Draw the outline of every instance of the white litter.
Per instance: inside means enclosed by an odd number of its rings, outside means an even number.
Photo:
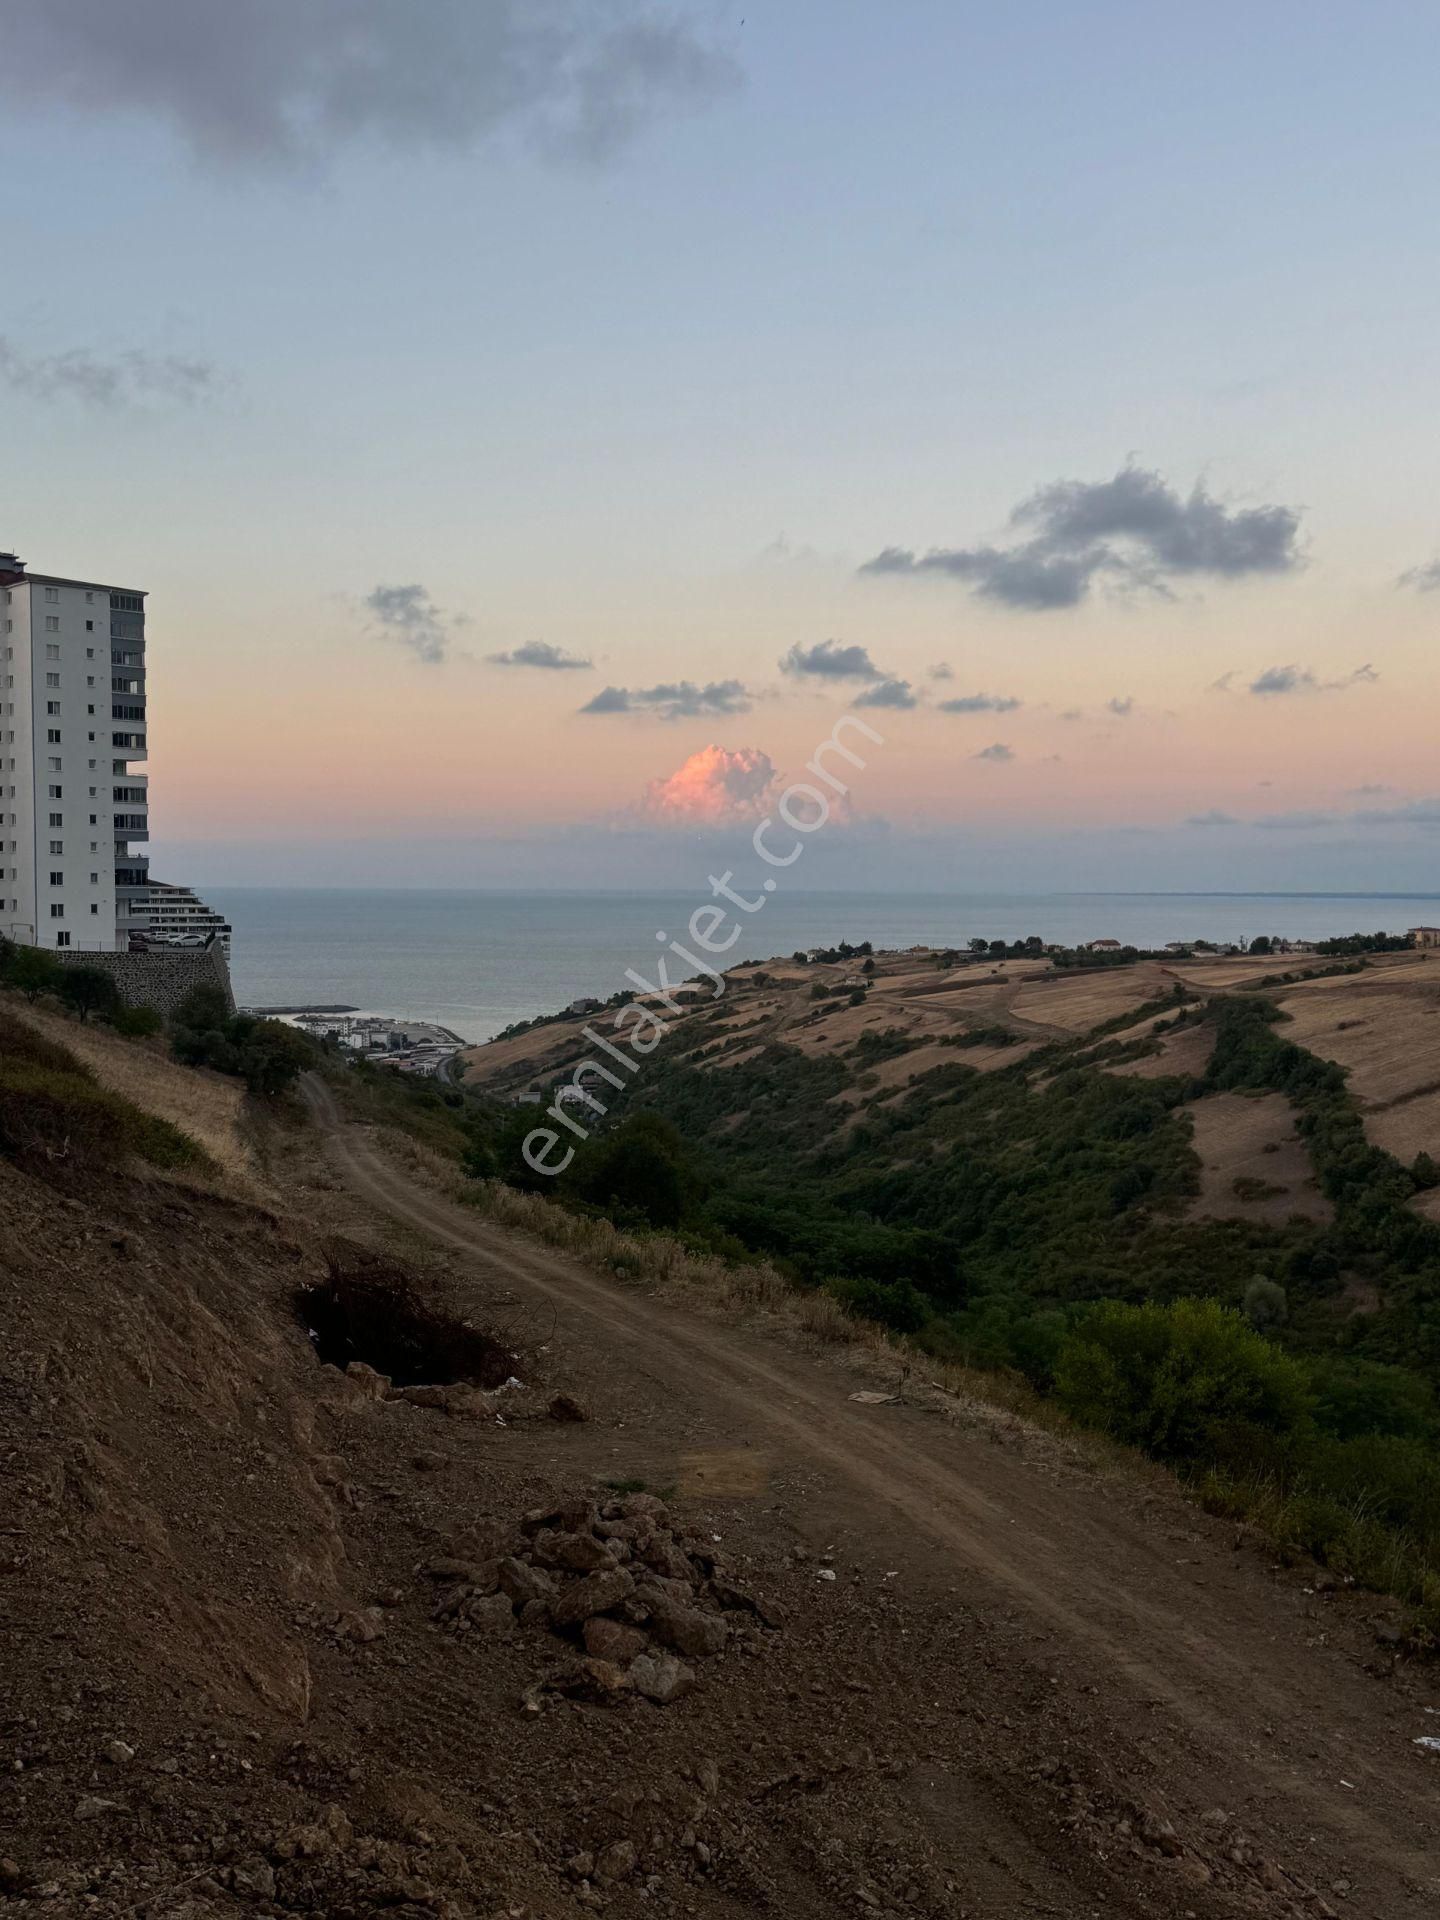
[[[1440,1753],[1440,1737],[1427,1735],[1416,1738],[1413,1744],[1429,1752]]]
[[[833,1568],[820,1568],[817,1573],[817,1579],[834,1582],[837,1578],[837,1574]]]
[[[503,1384],[501,1390],[508,1390],[521,1389],[524,1383],[515,1376],[510,1376]]]
[[[848,1396],[852,1402],[868,1405],[877,1405],[894,1404],[899,1396],[870,1390],[860,1390]]]

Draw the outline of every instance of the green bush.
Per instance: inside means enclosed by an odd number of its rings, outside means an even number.
[[[1180,1462],[1231,1456],[1259,1435],[1283,1441],[1302,1433],[1309,1424],[1310,1400],[1304,1367],[1257,1334],[1240,1315],[1213,1302],[1183,1299],[1167,1305],[1106,1302],[1095,1308],[1066,1340],[1055,1366],[1056,1392],[1062,1404],[1075,1419],[1165,1460]]]
[[[897,1333],[918,1333],[931,1318],[932,1309],[925,1295],[909,1280],[886,1283],[866,1279],[838,1278],[826,1282],[825,1290],[856,1316],[874,1321]]]
[[[126,1037],[133,1038],[149,1037],[161,1031],[163,1024],[160,1014],[153,1006],[145,1005],[137,1007],[122,1006],[109,1016],[109,1020],[115,1031]]]

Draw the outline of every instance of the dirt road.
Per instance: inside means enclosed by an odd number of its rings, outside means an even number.
[[[629,1410],[616,1450],[633,1459],[749,1452],[766,1463],[769,1492],[816,1549],[836,1545],[840,1562],[985,1624],[967,1651],[966,1687],[977,1728],[1003,1727],[1007,1755],[1035,1740],[1036,1803],[1044,1798],[1045,1741],[1057,1724],[1032,1698],[1037,1673],[1065,1700],[1067,1750],[1093,1797],[1122,1795],[1174,1829],[1156,1848],[1190,1870],[1166,1907],[1120,1871],[1097,1905],[1093,1880],[1068,1879],[1062,1851],[1037,1840],[1039,1813],[1015,1809],[1016,1845],[1047,1856],[1025,1884],[1064,1904],[1027,1903],[994,1881],[970,1912],[1358,1913],[1383,1919],[1433,1910],[1440,1883],[1436,1846],[1439,1764],[1412,1743],[1439,1726],[1440,1689],[1421,1671],[1387,1677],[1360,1598],[1309,1593],[1303,1575],[1280,1574],[1255,1549],[1235,1550],[1230,1530],[1172,1499],[1096,1478],[910,1405],[859,1406],[847,1397],[857,1383],[824,1360],[645,1297],[475,1215],[415,1181],[340,1117],[321,1083],[305,1090],[336,1169],[357,1197],[456,1254],[480,1295],[508,1294],[556,1313],[553,1345],[600,1403]],[[1027,1695],[1003,1656],[1005,1644],[1024,1649]],[[929,1692],[923,1649],[917,1649],[916,1688]],[[975,1733],[980,1772],[987,1734]]]

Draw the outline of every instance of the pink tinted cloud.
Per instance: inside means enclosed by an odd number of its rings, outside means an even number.
[[[728,749],[711,743],[695,752],[668,776],[651,781],[646,785],[642,806],[651,819],[680,824],[728,825],[758,821],[773,805],[780,781],[769,755],[759,748]]]

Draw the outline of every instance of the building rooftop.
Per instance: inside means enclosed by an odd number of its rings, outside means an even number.
[[[5,550],[0,552],[0,585],[12,585],[23,582],[68,587],[92,591],[129,593],[144,598],[147,590],[89,579],[77,579],[32,572],[15,553]]]

